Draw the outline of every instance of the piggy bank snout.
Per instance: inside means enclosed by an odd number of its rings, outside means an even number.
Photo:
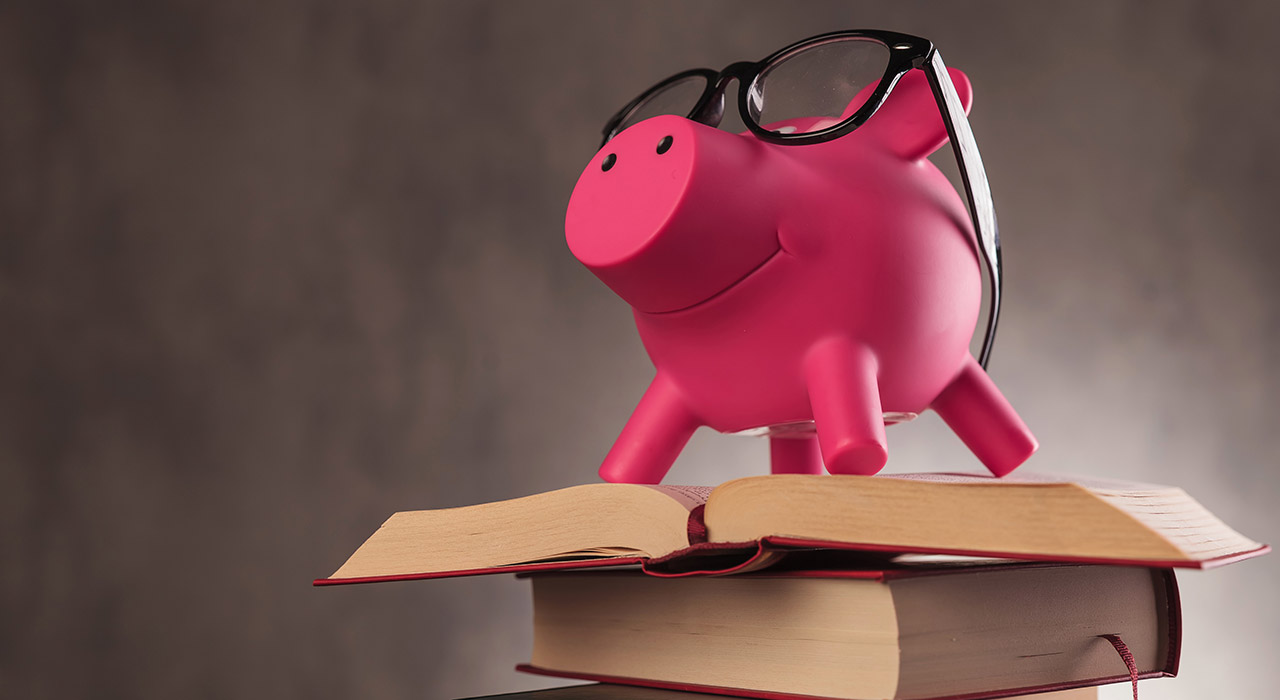
[[[644,251],[662,231],[689,186],[694,149],[685,120],[673,117],[665,119],[654,119],[626,130],[606,144],[592,159],[580,177],[571,198],[566,218],[566,237],[575,257],[592,270],[610,268],[626,262]]]
[[[770,197],[758,192],[754,174],[760,172],[760,159],[767,157],[765,146],[750,136],[730,134],[677,116],[659,116],[628,128],[604,146],[587,165],[572,194],[566,216],[566,239],[573,254],[610,288],[640,311],[657,313],[682,309],[706,300],[742,278],[779,250]]]

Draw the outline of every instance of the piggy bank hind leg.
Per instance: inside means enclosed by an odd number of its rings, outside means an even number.
[[[996,476],[1004,476],[1020,465],[1038,449],[1038,442],[987,374],[972,357],[967,357],[965,366],[953,381],[941,393],[931,406],[984,465]]]
[[[601,466],[598,474],[605,480],[610,482],[658,484],[666,474],[700,422],[689,410],[675,385],[661,371],[652,382]]]
[[[805,378],[823,461],[830,473],[871,475],[880,472],[887,460],[887,445],[877,377],[877,363],[871,352],[862,345],[842,339],[830,339],[820,343],[810,350],[805,360]]]
[[[770,452],[771,470],[773,474],[821,474],[825,471],[817,437],[811,435],[795,435],[797,436],[770,437]]]

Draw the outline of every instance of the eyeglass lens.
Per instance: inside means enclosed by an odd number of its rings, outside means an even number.
[[[654,89],[628,114],[616,130],[620,131],[649,118],[664,115],[688,116],[707,87],[707,78],[695,75],[680,79]]]
[[[747,90],[748,116],[764,129],[781,134],[801,134],[817,132],[835,125],[849,118],[865,104],[885,73],[890,59],[890,49],[881,42],[863,38],[839,38],[801,48],[766,67]]]

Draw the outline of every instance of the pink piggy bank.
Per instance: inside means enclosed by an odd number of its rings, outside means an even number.
[[[923,72],[910,71],[871,120],[841,138],[813,145],[776,145],[674,116],[657,116],[626,129],[597,152],[577,182],[566,215],[567,242],[574,256],[633,307],[639,333],[658,373],[604,461],[599,474],[609,482],[658,483],[696,429],[704,425],[728,434],[752,430],[770,436],[772,472],[876,474],[887,461],[885,423],[933,408],[995,476],[1007,475],[1039,447],[1034,437],[968,350],[979,312],[983,289],[976,242],[967,211],[947,179],[925,157],[947,142],[947,134]],[[963,72],[950,73],[967,112],[973,92]]]

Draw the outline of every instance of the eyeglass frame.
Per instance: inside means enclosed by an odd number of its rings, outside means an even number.
[[[793,43],[756,62],[736,62],[719,71],[703,68],[688,70],[669,77],[650,87],[612,116],[604,126],[602,147],[619,133],[627,118],[650,99],[676,83],[694,77],[705,78],[707,85],[685,118],[717,128],[723,117],[726,88],[731,80],[739,80],[738,106],[741,119],[751,133],[763,141],[783,145],[805,145],[826,142],[849,134],[868,120],[882,106],[899,80],[910,70],[920,69],[924,71],[944,123],[965,190],[970,215],[990,280],[989,309],[983,343],[977,359],[983,370],[987,368],[996,333],[1001,303],[1003,265],[998,227],[988,179],[962,103],[939,53],[930,40],[896,32],[877,30],[843,30],[821,34]],[[846,39],[868,39],[884,45],[890,52],[885,72],[865,103],[847,118],[838,123],[811,133],[782,133],[767,130],[751,116],[748,100],[764,70],[794,55],[822,44]]]

